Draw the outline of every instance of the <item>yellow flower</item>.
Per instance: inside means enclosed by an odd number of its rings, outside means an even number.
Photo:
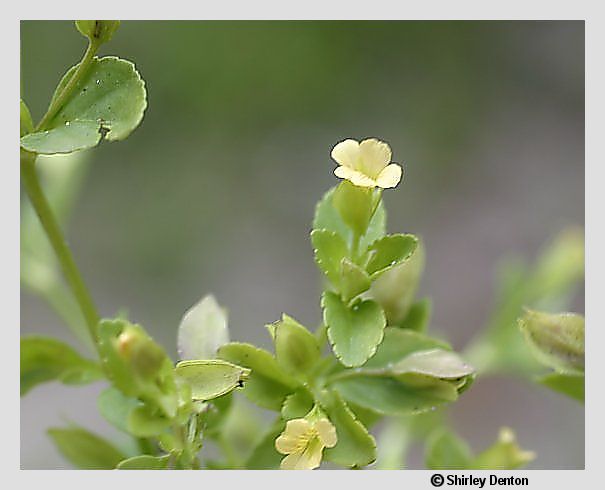
[[[350,138],[337,144],[331,152],[331,157],[340,165],[334,170],[335,176],[348,180],[357,186],[375,188],[373,187],[388,188],[396,187],[402,176],[402,169],[400,165],[391,162],[392,153],[389,145],[374,138],[359,142]]]
[[[284,431],[276,440],[274,445],[280,453],[288,455],[281,462],[281,469],[312,469],[317,468],[320,464],[324,447],[334,447],[337,441],[336,430],[327,418],[320,418],[314,421],[310,421],[304,418],[289,420]]]

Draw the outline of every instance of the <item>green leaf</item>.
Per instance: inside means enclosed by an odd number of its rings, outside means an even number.
[[[229,342],[229,337],[226,310],[220,307],[212,295],[207,295],[184,314],[178,329],[178,352],[181,360],[192,359],[212,359],[216,357],[216,353],[219,347]]]
[[[97,400],[97,406],[101,414],[106,420],[119,429],[125,432],[129,432],[128,424],[128,420],[131,412],[141,404],[138,400],[126,396],[116,388],[109,387],[101,392]]]
[[[340,291],[342,296],[345,301],[349,301],[369,289],[371,285],[371,281],[369,276],[366,271],[346,258],[343,258],[340,265]]]
[[[429,386],[419,386],[414,384],[412,379],[410,383],[406,383],[391,377],[385,376],[381,377],[375,376],[358,376],[337,381],[332,384],[346,400],[384,415],[394,416],[416,414],[431,410],[445,403],[455,401],[458,395],[455,385],[443,381],[433,380]]]
[[[279,417],[258,442],[247,459],[245,466],[247,469],[256,470],[278,469],[281,461],[284,456],[277,452],[275,445],[275,441],[284,429],[286,423]]]
[[[383,337],[383,333],[386,323],[383,311],[377,303],[371,300],[357,301],[350,307],[343,303],[339,296],[331,292],[325,292],[322,297],[323,319],[328,328],[327,333],[334,352],[343,365],[350,367],[363,365],[375,352]]]
[[[301,384],[295,378],[284,372],[273,356],[267,351],[245,343],[230,343],[221,347],[218,352],[219,357],[226,360],[251,369],[250,375],[244,386],[243,393],[253,402],[262,407],[277,411],[281,410],[285,398]]]
[[[82,428],[76,427],[64,429],[60,428],[52,428],[48,430],[48,433],[62,455],[77,468],[84,469],[114,469],[119,462],[126,458],[125,456],[111,444],[104,439]]]
[[[341,262],[348,254],[348,248],[346,242],[337,233],[324,229],[316,229],[311,232],[311,239],[314,250],[315,261],[320,269],[328,278],[334,287],[340,289],[341,273]]]
[[[428,469],[437,470],[447,470],[466,469],[470,466],[473,456],[471,451],[467,443],[453,433],[443,429],[434,432],[429,438],[427,442],[425,458],[426,465]]]
[[[21,146],[26,150],[42,154],[68,153],[96,146],[103,138],[109,141],[125,139],[141,122],[146,105],[146,94],[144,82],[132,63],[115,57],[93,58],[90,66],[75,88],[72,95],[58,112],[48,123],[45,130],[28,134],[21,138]],[[68,71],[58,85],[53,100],[61,93],[77,69],[77,64]]]
[[[410,329],[421,333],[426,332],[430,320],[431,310],[431,301],[428,299],[423,299],[413,304],[409,309],[406,316],[399,326],[404,329]]]
[[[371,294],[374,299],[380,303],[384,310],[390,326],[400,325],[406,317],[414,299],[419,282],[424,269],[425,255],[423,243],[419,240],[416,248],[413,254],[408,259],[379,275],[374,281],[371,288]]]
[[[314,405],[314,399],[307,390],[302,388],[287,396],[281,410],[282,418],[285,420],[290,420],[296,418],[303,418],[310,412]]]
[[[337,444],[332,448],[325,448],[323,458],[336,464],[351,467],[363,467],[375,461],[376,457],[376,442],[363,425],[336,392],[326,392],[321,401],[322,408],[326,411],[331,422],[335,426],[337,437]]]
[[[71,347],[55,339],[36,336],[21,338],[20,343],[21,354],[20,361],[20,373],[21,395],[25,394],[38,384],[50,381],[59,381],[65,384],[86,384],[101,379],[103,374],[98,364],[82,357]]]
[[[140,455],[123,460],[117,465],[117,469],[122,470],[160,470],[167,469],[170,458],[170,455],[157,456],[145,455]]]
[[[416,249],[418,240],[414,235],[406,234],[396,234],[386,236],[375,241],[369,246],[370,256],[366,269],[373,279],[388,270],[400,264],[410,258]]]
[[[515,435],[511,429],[505,427],[500,430],[498,441],[493,445],[478,455],[469,465],[469,469],[502,470],[510,470],[520,468],[535,459],[535,453],[521,449],[517,443]]]
[[[296,375],[301,375],[304,379],[320,358],[320,349],[315,336],[299,323],[295,320],[284,313],[282,319],[274,324],[274,338],[276,357],[278,364],[284,369],[290,373]]]
[[[376,199],[380,199],[380,194],[369,188],[357,187],[345,179],[336,188],[333,194],[332,201],[334,207],[337,211],[345,224],[358,236],[363,235],[366,231],[371,217],[376,205]]]
[[[147,405],[140,405],[129,412],[127,424],[128,432],[137,437],[154,437],[164,432],[171,424],[172,420],[166,417],[159,410]]]
[[[474,374],[474,369],[463,361],[455,352],[438,349],[430,349],[412,353],[389,368],[394,374],[403,374],[412,373],[424,375],[440,379],[457,379]]]
[[[585,395],[585,379],[584,374],[573,374],[551,373],[537,379],[537,382],[542,384],[557,392],[562,393],[584,403]]]
[[[394,327],[387,327],[384,331],[384,339],[378,348],[376,353],[368,362],[365,367],[378,368],[384,367],[398,362],[414,352],[435,349],[451,350],[449,344],[414,331],[410,330],[406,330]]]
[[[372,217],[365,233],[360,239],[359,248],[361,250],[367,250],[371,243],[382,237],[386,234],[386,213],[383,201],[381,199]]]
[[[175,368],[176,374],[190,384],[191,388],[192,399],[197,400],[209,400],[220,396],[230,392],[237,387],[241,387],[250,374],[250,370],[226,361],[218,360],[190,360],[179,362]]]
[[[544,364],[561,372],[584,373],[585,354],[584,339],[585,322],[583,316],[571,313],[551,314],[528,310],[519,321],[519,326],[524,335],[526,340],[533,350],[537,358]]]

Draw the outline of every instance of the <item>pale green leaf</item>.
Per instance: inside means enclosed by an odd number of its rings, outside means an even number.
[[[334,232],[324,229],[316,229],[311,232],[311,239],[314,251],[315,260],[319,268],[328,278],[334,287],[340,288],[341,274],[341,262],[348,254],[348,250],[346,242],[342,238],[342,237]]]
[[[191,387],[192,400],[208,400],[216,398],[229,392],[237,387],[241,387],[249,376],[251,370],[222,360],[188,360],[179,362],[175,367],[175,371],[178,376],[186,381]]]
[[[383,237],[372,243],[369,247],[370,255],[366,269],[369,274],[374,278],[394,267],[409,259],[416,249],[418,240],[414,235],[406,234],[395,234]]]
[[[304,379],[320,358],[320,349],[315,336],[299,323],[284,313],[281,320],[273,324],[274,326],[274,342],[277,362],[284,369],[292,374],[302,376]]]
[[[122,470],[160,470],[167,469],[170,458],[170,455],[157,456],[147,455],[141,455],[129,458],[122,461],[117,465],[117,469]]]
[[[466,469],[470,466],[473,456],[470,448],[466,442],[453,433],[443,428],[432,433],[427,442],[425,457],[425,462],[428,469],[437,470],[455,470]]]
[[[110,443],[104,439],[82,428],[76,427],[64,429],[62,428],[52,428],[47,431],[49,435],[62,455],[77,468],[84,469],[114,469],[121,460],[126,459],[124,455]]]
[[[371,281],[367,272],[357,265],[346,258],[343,258],[340,267],[340,291],[342,296],[345,301],[349,301],[369,289],[371,285]]]
[[[128,424],[128,420],[131,412],[141,404],[138,400],[126,396],[116,388],[109,387],[101,392],[97,400],[97,406],[102,416],[109,422],[116,427],[125,432],[129,432]]]
[[[478,455],[469,465],[469,469],[494,470],[513,470],[524,466],[535,459],[535,453],[521,449],[516,440],[515,433],[510,429],[505,427],[500,430],[497,442],[493,445]]]
[[[553,390],[571,397],[583,403],[585,398],[585,379],[584,374],[573,374],[552,373],[539,377],[536,381]]]

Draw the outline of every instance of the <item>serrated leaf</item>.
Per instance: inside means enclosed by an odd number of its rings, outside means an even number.
[[[287,421],[296,418],[303,418],[310,412],[314,405],[314,400],[313,398],[306,389],[300,389],[287,396],[281,410],[282,418]]]
[[[98,364],[81,356],[71,347],[55,339],[37,336],[31,336],[20,339],[20,388],[22,396],[38,384],[50,381],[59,381],[65,384],[86,384],[102,378],[103,374]]]
[[[510,429],[505,427],[500,430],[498,440],[496,443],[478,455],[471,463],[469,469],[498,470],[510,470],[519,468],[524,466],[535,459],[535,453],[521,449],[518,444],[514,432]]]
[[[349,301],[369,289],[371,285],[371,281],[367,272],[357,265],[346,258],[343,258],[340,265],[340,291],[342,296],[345,301]]]
[[[366,269],[369,274],[374,278],[405,261],[411,257],[417,246],[418,240],[415,236],[407,234],[395,234],[386,236],[375,241],[369,246],[370,256]]]
[[[132,411],[141,404],[138,400],[126,396],[114,387],[109,387],[101,392],[97,400],[97,406],[101,414],[106,420],[119,429],[125,432],[129,432],[128,425],[128,419]]]
[[[167,469],[170,458],[170,455],[157,456],[145,455],[139,455],[123,460],[117,465],[117,469],[122,470],[160,470]]]
[[[314,335],[294,319],[284,314],[281,320],[273,324],[274,326],[274,338],[276,357],[278,364],[289,373],[307,378],[306,376],[320,358],[320,348]]]
[[[84,469],[114,469],[121,460],[126,459],[124,455],[110,443],[104,439],[82,428],[76,427],[64,429],[62,428],[52,428],[48,430],[48,433],[62,455],[77,468]]]
[[[376,442],[363,425],[336,392],[329,392],[324,395],[321,401],[322,406],[336,430],[337,442],[335,446],[324,450],[324,458],[336,464],[351,467],[363,467],[375,461],[376,457]]]
[[[96,146],[103,138],[109,141],[124,139],[136,128],[142,119],[146,104],[146,93],[144,83],[132,62],[109,56],[102,58],[95,58],[70,97],[42,131],[27,134],[21,138],[21,146],[26,150],[42,154],[68,153]],[[54,100],[67,84],[77,69],[77,64],[67,72],[59,84],[53,97]]]
[[[375,352],[382,339],[386,322],[383,311],[377,303],[371,300],[358,301],[350,307],[343,303],[339,296],[331,292],[325,292],[322,298],[322,302],[324,322],[327,326],[328,337],[335,354],[344,365],[350,367],[363,365]]]
[[[447,470],[466,469],[470,466],[473,456],[470,448],[466,442],[453,433],[444,429],[441,429],[434,432],[429,438],[427,442],[425,457],[425,462],[428,469],[439,470]]]
[[[341,236],[331,231],[324,229],[316,229],[311,232],[311,240],[314,251],[315,260],[319,268],[328,278],[334,287],[339,289],[341,277],[340,273],[341,267],[341,262],[348,254],[348,248],[346,243]]]
[[[251,370],[222,360],[189,360],[177,363],[175,370],[176,374],[190,385],[192,398],[194,400],[208,400],[216,398],[229,392],[238,387],[241,387],[248,378]]]
[[[426,332],[430,318],[432,306],[430,299],[423,299],[411,305],[405,317],[399,326],[403,329],[413,330],[421,333]]]
[[[245,343],[230,343],[221,347],[218,352],[219,357],[226,360],[251,369],[251,373],[243,389],[243,393],[252,401],[262,407],[277,411],[281,410],[285,398],[299,386],[300,382],[283,371],[272,354],[267,351]]]
[[[532,348],[537,358],[546,365],[560,372],[584,373],[585,353],[584,339],[585,335],[585,322],[583,316],[571,313],[551,314],[535,311],[527,310],[525,314],[519,321],[519,326],[524,335],[526,340]]]
[[[537,382],[553,390],[571,397],[583,403],[585,398],[585,378],[583,374],[573,374],[551,373],[537,378]]]
[[[179,326],[177,339],[179,356],[181,360],[212,359],[216,357],[216,353],[219,347],[229,342],[229,337],[226,311],[218,305],[213,295],[207,295],[184,314]]]

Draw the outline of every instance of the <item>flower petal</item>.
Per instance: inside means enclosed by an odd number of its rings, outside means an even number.
[[[314,426],[318,433],[319,437],[321,441],[324,446],[330,448],[335,446],[337,442],[337,436],[335,428],[327,419],[321,419],[316,422]]]
[[[280,436],[276,439],[275,444],[277,451],[283,454],[288,454],[297,450],[300,446],[301,441],[307,433],[307,432],[311,430],[311,424],[305,419],[294,419],[287,422],[286,427]]]
[[[283,458],[280,465],[281,469],[290,470],[310,470],[319,467],[321,460],[323,447],[319,441],[315,440],[302,451],[298,451]]]
[[[397,186],[401,179],[403,171],[401,166],[397,164],[390,164],[382,170],[376,179],[376,183],[378,187],[385,188],[392,188]]]
[[[370,177],[375,179],[386,166],[391,162],[392,154],[391,149],[388,144],[373,138],[362,141],[359,145],[359,150],[362,162],[362,168],[356,168]]]
[[[356,140],[348,139],[339,143],[332,149],[331,156],[336,162],[349,168],[356,169],[358,165],[360,157],[359,144]]]
[[[364,187],[376,187],[377,183],[372,179],[364,174],[358,171],[345,166],[338,166],[334,171],[334,173],[337,177],[349,180],[352,183],[357,186]]]

